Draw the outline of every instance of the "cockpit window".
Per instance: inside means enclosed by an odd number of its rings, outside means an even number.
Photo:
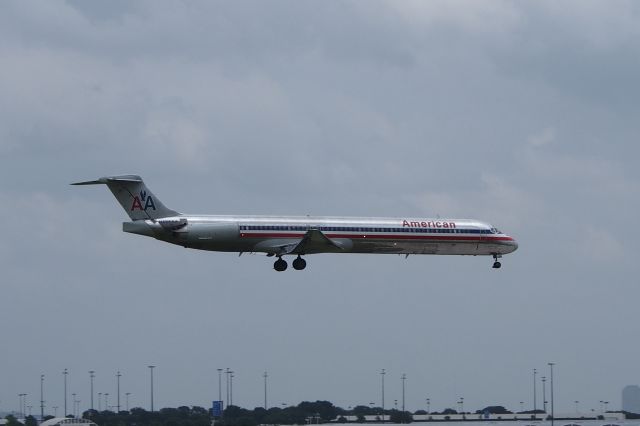
[[[491,228],[491,233],[494,234],[501,234],[501,231],[494,227]]]

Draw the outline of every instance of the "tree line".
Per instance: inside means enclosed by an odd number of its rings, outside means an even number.
[[[346,410],[336,406],[328,401],[318,401],[312,402],[304,401],[296,406],[246,409],[236,406],[229,406],[225,409],[221,418],[214,418],[211,410],[197,406],[190,407],[166,408],[151,412],[141,408],[136,408],[122,412],[88,410],[83,413],[82,417],[95,423],[99,426],[211,426],[213,419],[216,425],[223,426],[291,425],[296,424],[317,424],[331,422],[347,423],[347,416],[356,423],[363,423],[366,417],[381,421],[395,423],[412,423],[414,414],[428,414],[423,410],[419,410],[414,413],[392,409],[383,411],[381,407],[373,407],[361,405]],[[5,426],[39,426],[35,416],[27,416],[23,424],[13,416],[9,415]],[[512,412],[501,406],[489,406],[474,413],[508,414]],[[456,410],[448,408],[439,413],[432,412],[429,414],[459,414]],[[625,413],[631,418],[639,418],[631,413]],[[537,410],[536,414],[543,414],[543,410]],[[54,417],[47,415],[46,420]]]
[[[247,409],[236,406],[227,406],[221,418],[214,418],[211,410],[197,406],[190,407],[164,408],[153,412],[140,408],[134,408],[129,411],[122,412],[87,410],[81,416],[95,423],[99,426],[211,426],[213,419],[218,426],[256,426],[262,424],[277,425],[308,424],[318,424],[332,421],[347,422],[346,416],[355,416],[359,422],[364,422],[366,416],[383,416],[382,408],[362,406],[357,406],[349,410],[338,407],[327,401],[321,401],[311,402],[305,401],[295,406]],[[397,410],[384,410],[385,420],[396,423],[412,422],[412,413]],[[13,415],[8,415],[6,426],[39,426],[35,416],[27,416],[24,423],[19,422]],[[44,421],[53,418],[53,416],[45,416]]]

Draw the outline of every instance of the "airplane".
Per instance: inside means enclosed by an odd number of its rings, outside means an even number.
[[[273,267],[277,272],[285,271],[288,265],[283,256],[296,256],[292,263],[294,270],[304,270],[307,262],[302,256],[320,253],[351,253],[417,255],[421,254],[442,255],[484,255],[493,257],[493,268],[497,269],[501,267],[500,257],[516,250],[518,245],[514,238],[503,233],[489,224],[476,220],[461,219],[344,217],[191,215],[179,213],[166,207],[146,186],[139,175],[120,175],[100,178],[96,180],[72,183],[71,185],[87,185],[106,184],[132,220],[123,224],[123,231],[155,238],[162,241],[194,249],[225,252],[252,253],[264,253],[269,257],[276,257]]]

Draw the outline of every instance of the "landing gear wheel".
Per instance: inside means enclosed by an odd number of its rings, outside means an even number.
[[[277,258],[279,259],[275,261],[273,267],[275,271],[281,272],[286,270],[288,265],[287,266],[287,262],[281,258]]]
[[[501,263],[499,261],[495,261],[493,264],[493,268],[498,269],[501,267]]]
[[[306,261],[302,258],[299,255],[292,263],[293,268],[296,270],[301,270],[305,269],[306,265]]]

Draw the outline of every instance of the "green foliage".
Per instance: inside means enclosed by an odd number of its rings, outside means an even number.
[[[321,401],[311,402],[305,401],[296,406],[288,407],[284,408],[274,407],[267,410],[261,407],[256,408],[252,411],[235,406],[227,407],[224,411],[223,416],[219,423],[222,426],[254,426],[260,424],[303,424],[307,423],[307,419],[314,418],[313,422],[325,423],[335,419],[340,415],[345,413],[343,409],[336,407],[331,403],[327,401]]]
[[[308,417],[313,416],[319,416],[322,421],[326,422],[330,421],[334,419],[340,414],[342,410],[335,406],[331,403],[327,401],[318,401],[314,402],[302,402],[298,405],[298,409],[299,409],[306,413]]]
[[[6,422],[7,421],[5,425],[8,426],[22,426],[22,422],[21,424],[13,415],[7,415],[5,418]]]
[[[359,415],[361,414],[366,416],[369,415],[375,415],[380,413],[382,408],[378,407],[372,407],[361,405],[357,405],[359,406],[355,406],[352,410],[353,415]]]
[[[640,419],[640,414],[626,411],[622,411],[627,419]]]
[[[210,416],[207,410],[201,407],[190,407],[183,406],[176,408],[164,408],[159,411],[154,412],[150,412],[140,408],[134,408],[129,411],[122,411],[118,413],[110,411],[103,411],[89,410],[84,412],[83,417],[89,419],[101,426],[210,426],[211,422]]]
[[[30,415],[25,418],[25,426],[38,426],[38,423],[34,416]]]
[[[378,423],[383,412],[381,407],[375,407],[359,405],[348,411],[334,405],[328,401],[304,401],[296,406],[263,408],[246,409],[238,406],[229,406],[224,410],[222,418],[216,420],[216,426],[298,425],[310,423],[329,423],[337,420],[341,423],[347,422],[346,415],[355,416],[358,422],[365,422],[365,417],[376,418]],[[211,426],[212,417],[208,409],[196,406],[192,407],[182,406],[175,408],[164,408],[154,412],[150,412],[140,408],[133,408],[129,411],[118,412],[89,410],[84,412],[82,417],[89,419],[101,426]],[[413,423],[413,413],[396,410],[384,410],[385,421],[392,423]],[[511,413],[502,406],[490,406],[476,412],[480,414],[486,410],[494,414],[506,414]],[[11,416],[7,416],[7,426],[24,426]],[[451,420],[450,415],[457,414],[456,410],[448,408],[441,413],[447,416],[446,420]],[[416,414],[426,414],[425,410],[417,410]],[[26,426],[38,426],[35,424],[27,424]]]
[[[235,406],[228,406],[224,411],[223,415],[222,420],[219,424],[226,426],[256,426],[258,423],[257,419],[252,415],[252,412],[246,409]]]
[[[481,414],[487,412],[491,414],[511,414],[513,413],[505,408],[506,407],[500,406],[488,406],[481,410],[477,410],[476,412],[477,414]]]
[[[411,423],[413,420],[412,414],[410,412],[394,410],[391,413],[390,418],[390,422],[393,423]]]

